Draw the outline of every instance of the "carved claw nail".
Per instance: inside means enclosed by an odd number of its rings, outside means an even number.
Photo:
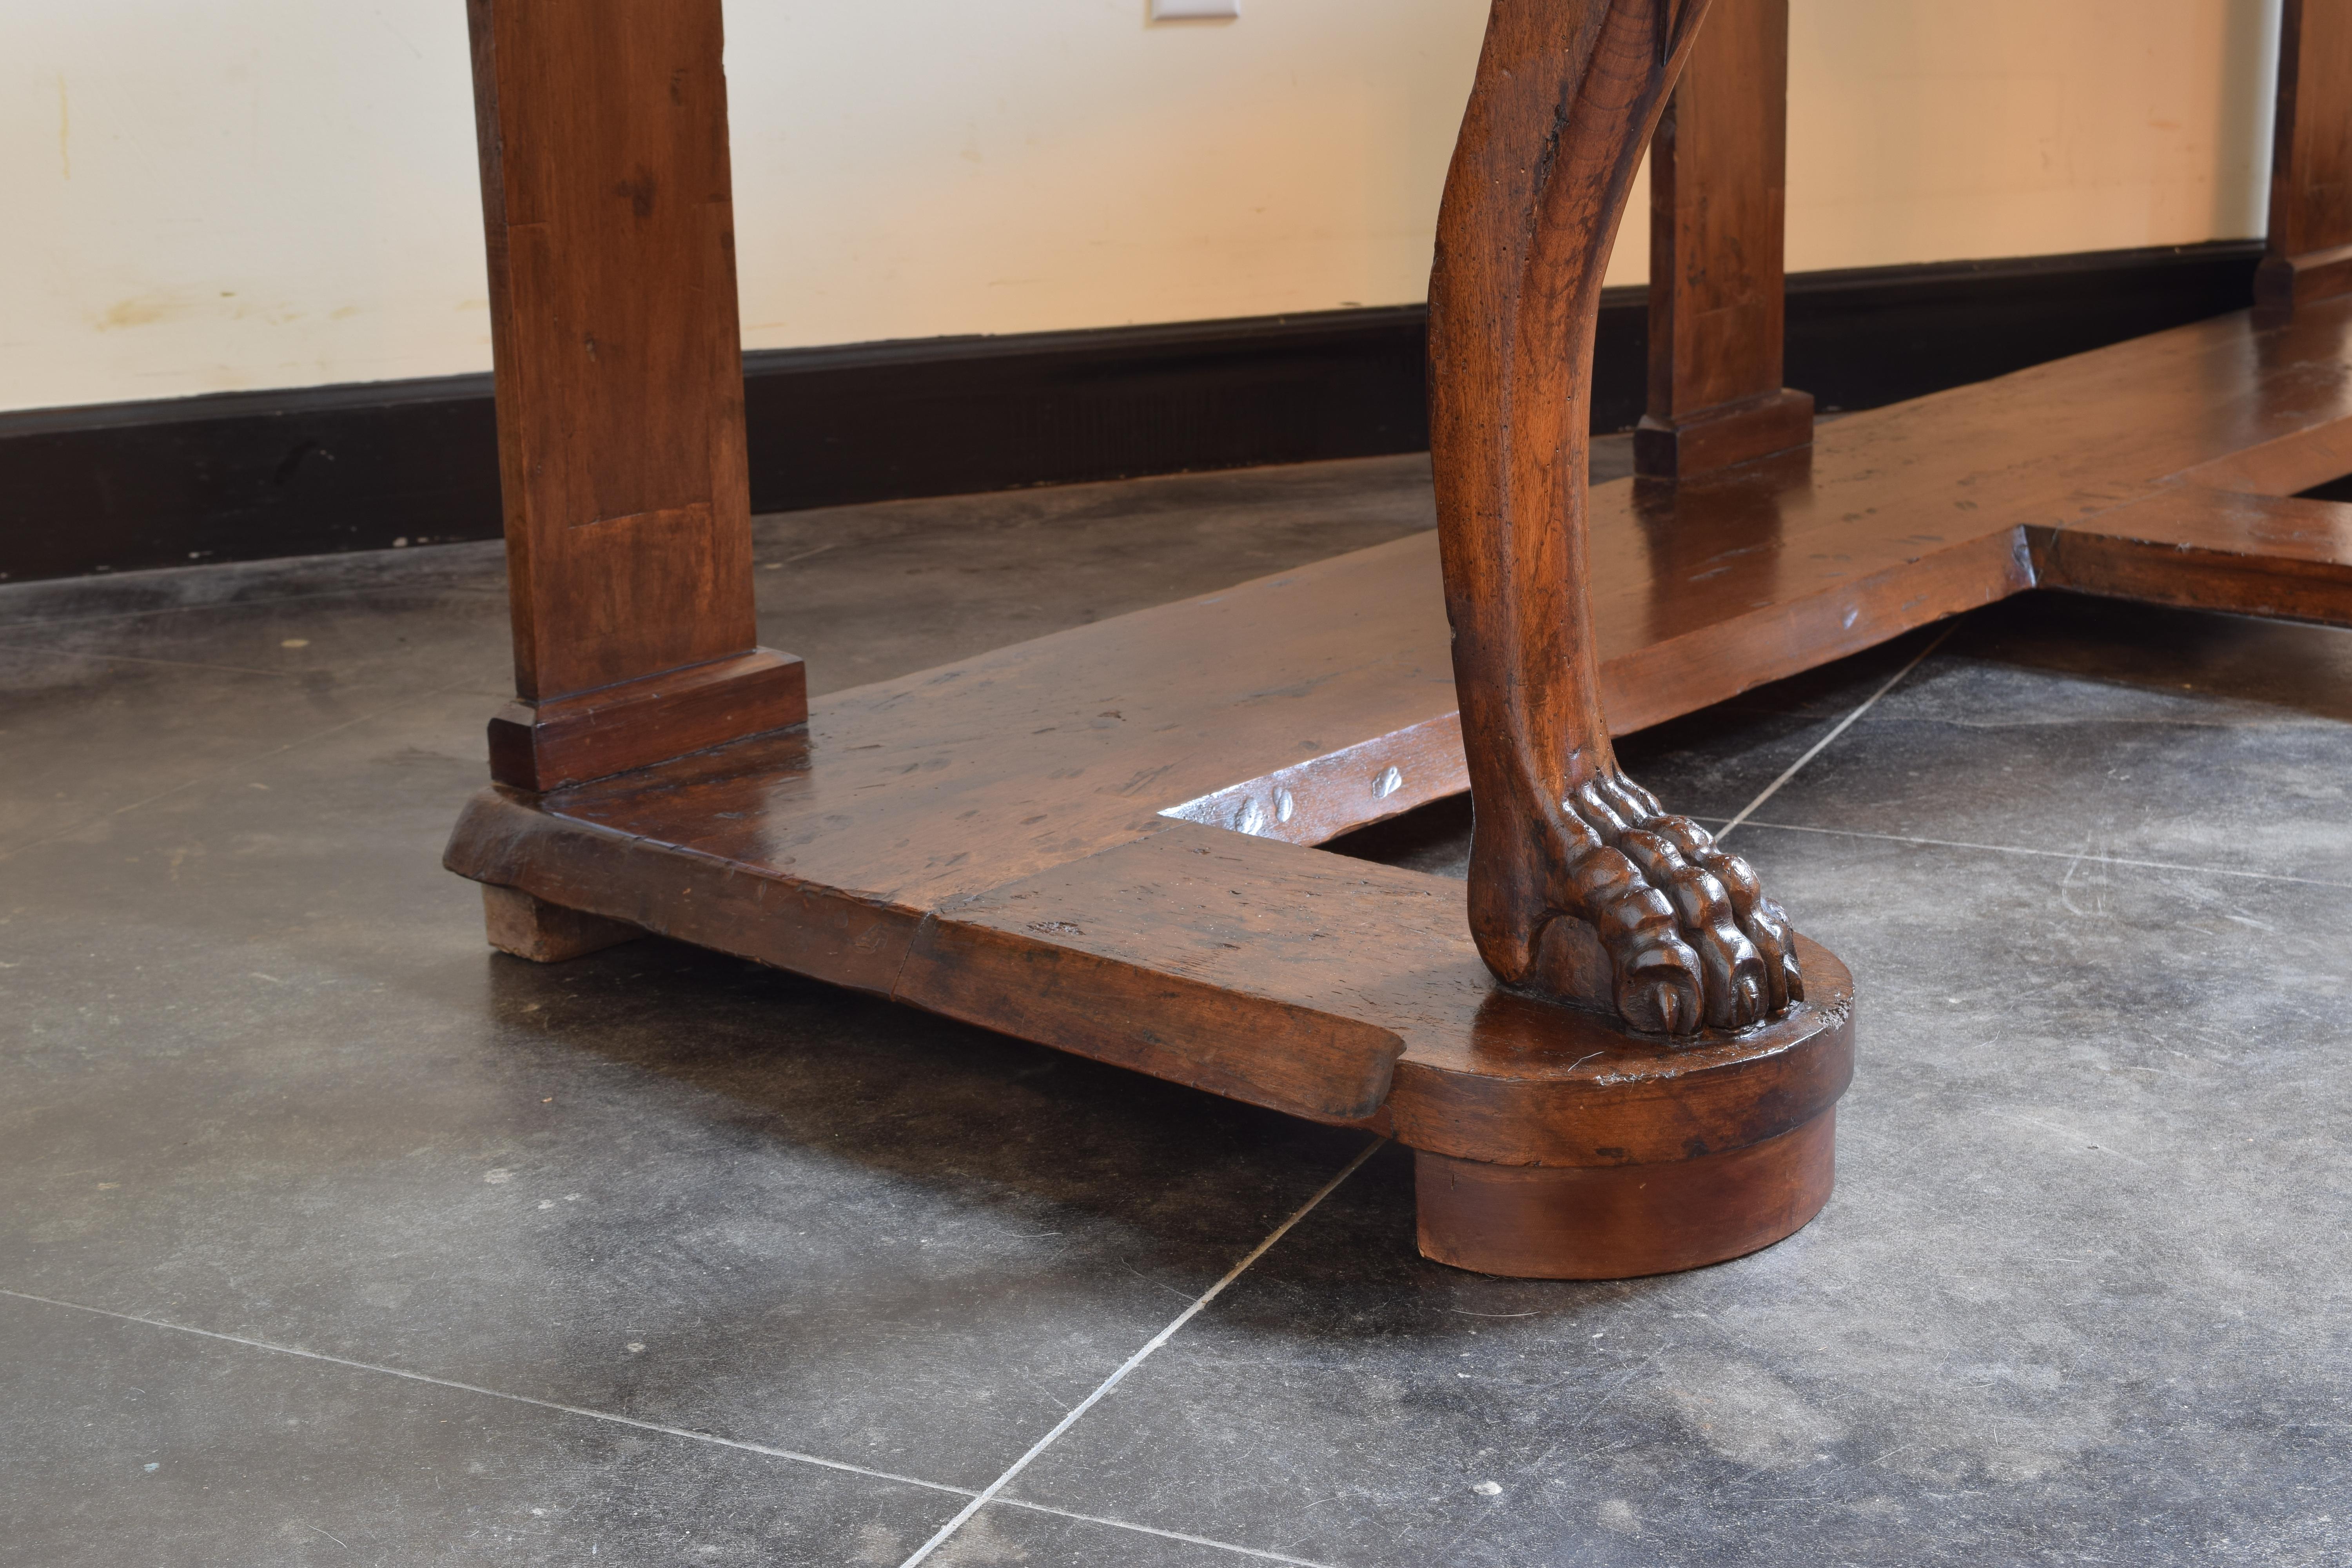
[[[1619,851],[1603,849],[1583,857],[1570,870],[1578,897],[1615,970],[1614,1001],[1622,1016],[1634,1028],[1673,1035],[1692,1033],[1701,1026],[1706,992],[1706,966],[1701,955],[1678,936],[1675,912],[1665,893],[1642,879],[1633,863]]]
[[[1684,1025],[1689,1011],[1684,1006],[1682,995],[1671,985],[1659,984],[1637,988],[1639,994],[1629,1000],[1620,1001],[1621,1014],[1633,1027],[1653,1033],[1675,1035],[1689,1032]]]
[[[1670,840],[1646,829],[1632,829],[1620,837],[1618,850],[1638,867],[1652,886],[1665,893],[1674,905],[1682,937],[1699,956],[1705,976],[1705,1013],[1707,1025],[1721,1029],[1745,1028],[1764,1017],[1768,985],[1767,965],[1760,952],[1736,922],[1729,895],[1723,883],[1710,873],[1686,861]]]
[[[1751,1024],[1766,1016],[1764,987],[1759,975],[1742,975],[1736,984],[1736,1015]]]
[[[1758,950],[1764,963],[1768,1016],[1777,1016],[1805,995],[1790,924],[1784,910],[1765,894],[1753,870],[1742,858],[1719,848],[1706,829],[1685,816],[1664,816],[1646,823],[1647,830],[1674,844],[1687,861],[1714,876],[1726,889],[1737,923]]]
[[[1740,917],[1739,923],[1763,958],[1770,1014],[1777,1016],[1804,997],[1803,981],[1786,915],[1775,902],[1759,894]],[[1747,868],[1734,857],[1722,856],[1741,869]],[[1735,911],[1738,910],[1739,897],[1734,892]]]
[[[1482,815],[1473,836],[1472,922],[1483,958],[1506,982],[1551,995],[1613,1007],[1629,1026],[1645,1032],[1686,1037],[1706,1027],[1736,1032],[1781,1013],[1803,993],[1785,915],[1766,897],[1745,862],[1724,853],[1694,820],[1664,813],[1654,795],[1612,771],[1601,772],[1538,810],[1549,855],[1542,868],[1513,868]]]
[[[1700,980],[1687,950],[1676,942],[1671,948],[1662,943],[1641,954],[1622,972],[1619,986],[1620,1015],[1633,1027],[1654,1033],[1677,1035],[1695,1033],[1702,1026]]]

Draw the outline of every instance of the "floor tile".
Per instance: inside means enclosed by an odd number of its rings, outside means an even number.
[[[1596,1286],[1489,1279],[1428,1264],[1412,1251],[1410,1162],[1401,1150],[1377,1159],[1017,1481],[1017,1496],[1349,1564],[2075,1561],[2329,1563],[2344,1540],[2341,1452],[2352,1393],[2352,1294],[2336,1243],[2352,1211],[2352,1124],[2326,1110],[2352,1093],[2339,1028],[2346,974],[2326,929],[2296,924],[2304,890],[2263,882],[2221,896],[2189,877],[1900,846],[1761,832],[1746,846],[1769,883],[1856,972],[1862,1067],[1841,1112],[1840,1191],[1811,1227],[1758,1256],[1681,1277]]]
[[[297,679],[258,668],[194,667],[0,646],[0,858],[59,835],[102,836],[110,819],[189,786],[250,772],[284,750],[409,703],[418,696],[415,686],[343,679],[325,672]],[[488,705],[478,695],[470,704],[479,713]]]
[[[1672,811],[1706,819],[1727,818],[1744,808],[1933,644],[1946,627],[1930,626],[1788,679],[1773,682],[1696,713],[1619,738],[1614,745],[1624,773],[1654,792]]]
[[[753,531],[762,639],[810,659],[813,691],[829,691],[934,666],[1045,633],[1214,589],[1435,526],[1427,455],[1411,455],[831,508],[755,518]],[[452,678],[502,683],[508,677],[502,546],[490,542],[0,585],[0,645],[224,663],[299,676],[430,658]],[[1613,436],[1595,442],[1595,480],[1630,473],[1630,438]]]
[[[764,518],[756,525],[762,637],[809,659],[813,691],[836,689],[941,664],[1060,629],[1220,588],[1435,526],[1425,454],[843,508]]]
[[[110,820],[102,836],[33,847],[6,861],[0,1001],[21,1024],[24,1047],[0,1061],[0,1285],[870,1463],[964,1485],[982,1485],[1341,1164],[1361,1141],[678,945],[648,942],[547,969],[490,953],[481,943],[478,891],[438,868],[439,845],[474,779],[470,699],[453,694],[278,756],[269,768]]]
[[[1074,626],[1238,583],[1435,526],[1425,454],[824,509],[753,520],[761,639],[806,658],[816,693],[887,679]],[[470,544],[0,586],[0,659],[12,648],[222,666],[304,679],[382,677],[473,686],[500,695],[511,678],[501,546]]]
[[[2352,638],[2336,629],[2215,613],[2139,605],[2063,593],[2032,593],[1972,615],[1950,645],[1954,652],[2005,664],[2020,671],[2074,676],[2117,689],[2164,694],[2195,693],[2352,723]]]
[[[16,649],[122,659],[152,672],[173,665],[269,674],[306,686],[357,682],[468,686],[490,700],[502,700],[511,689],[512,652],[500,591],[453,590],[420,585],[264,598],[223,605],[160,609],[134,616],[102,616],[47,622],[0,621],[0,654]]]
[[[273,602],[386,590],[407,595],[467,592],[497,595],[504,591],[504,548],[498,541],[420,548],[360,552],[0,584],[0,626],[68,625],[106,621],[130,622],[159,615],[252,606]]]
[[[1491,1279],[1431,1266],[1413,1252],[1410,1156],[1381,1153],[1019,1478],[1016,1499],[1317,1563],[2341,1563],[2352,1383],[2352,1146],[2338,889],[2115,864],[2095,852],[2352,880],[2342,809],[2352,637],[2047,595],[1972,616],[1762,812],[1734,838],[1797,920],[1856,973],[1863,1054],[1842,1118],[1840,1192],[1814,1226],[1757,1257],[1674,1279],[1592,1287]],[[678,945],[649,941],[545,969],[486,952],[475,890],[437,867],[448,824],[482,777],[481,721],[505,680],[499,552],[469,546],[0,588],[0,1286],[974,1488],[984,1485],[1351,1156],[1361,1142]],[[407,1381],[0,1298],[0,1538],[64,1563],[380,1560],[901,1562],[962,1500]],[[860,508],[758,521],[763,636],[810,658],[819,689],[891,675],[1429,526],[1426,459],[1405,458]],[[1730,816],[1944,633],[1937,627],[1622,742],[1627,767],[1680,810]],[[1004,1504],[987,1507],[934,1562],[1246,1563],[1231,1550]],[[1468,813],[1455,801],[1343,847],[1459,875]],[[1905,843],[1866,833],[2024,845],[2039,855]]]
[[[1929,647],[1946,628],[1933,626],[1783,681],[1774,682],[1684,718],[1620,737],[1614,746],[1624,773],[1654,792],[1673,811],[1717,823],[1736,816]],[[1466,874],[1472,808],[1467,795],[1439,801],[1341,837],[1325,847],[1337,852],[1459,879]]]
[[[1770,803],[1760,819],[1800,826],[2031,847],[2052,853],[2118,857],[2310,879],[2352,887],[2352,632],[2147,610],[2126,612],[2053,595],[1977,618]],[[2068,654],[2063,626],[2083,623]]]
[[[310,1360],[0,1296],[0,1558],[50,1568],[240,1564],[679,1563],[723,1564],[896,1564],[965,1502],[962,1497]]]
[[[940,1568],[980,1568],[983,1565],[1021,1563],[1025,1568],[1097,1568],[1112,1563],[1123,1568],[1248,1568],[1249,1564],[1280,1561],[1205,1543],[1123,1528],[1118,1525],[1009,1506],[991,1505],[967,1522],[926,1562]]]

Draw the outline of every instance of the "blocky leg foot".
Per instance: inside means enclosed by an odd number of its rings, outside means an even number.
[[[488,939],[491,946],[510,954],[538,963],[560,963],[646,935],[640,927],[550,904],[517,889],[484,884],[483,889]]]

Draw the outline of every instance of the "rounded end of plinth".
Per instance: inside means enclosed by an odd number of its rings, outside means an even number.
[[[1612,1279],[1688,1270],[1752,1253],[1792,1235],[1821,1211],[1834,1185],[1834,1107],[1776,1136],[1743,1146],[1662,1163],[1561,1168],[1493,1164],[1416,1150],[1420,1249],[1425,1257],[1460,1268],[1505,1277],[1570,1279]]]

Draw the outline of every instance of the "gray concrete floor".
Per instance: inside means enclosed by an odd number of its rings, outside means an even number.
[[[507,675],[499,552],[459,547],[0,588],[0,1562],[47,1564],[900,1563],[1035,1450],[928,1559],[940,1564],[2352,1563],[2352,1125],[2343,1014],[2352,999],[2352,637],[2328,631],[2034,595],[1632,739],[1628,765],[1682,810],[1727,819],[1859,710],[1733,837],[1801,923],[1855,971],[1862,1066],[1842,1114],[1840,1189],[1813,1226],[1757,1257],[1675,1278],[1591,1286],[1486,1279],[1418,1259],[1405,1155],[1380,1149],[1076,1421],[1042,1439],[1356,1159],[1363,1142],[674,944],[648,941],[543,970],[486,951],[475,892],[436,866]],[[1428,527],[1427,465],[1410,458],[838,510],[759,522],[764,633],[837,689]],[[1458,872],[1466,816],[1442,805],[1344,847]]]

